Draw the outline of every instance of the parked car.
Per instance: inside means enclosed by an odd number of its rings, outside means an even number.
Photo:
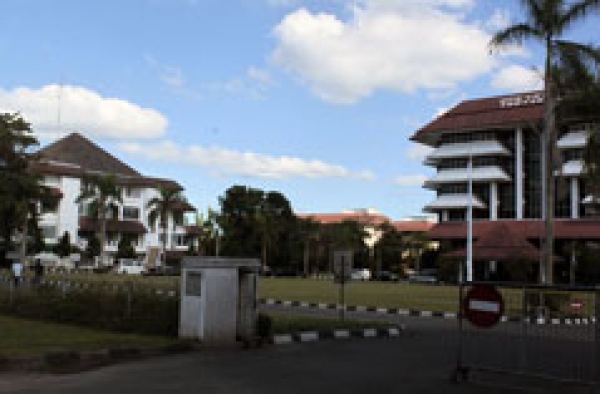
[[[408,278],[409,282],[418,283],[422,283],[437,284],[438,282],[437,273],[437,269],[423,269]]]
[[[140,275],[145,273],[146,269],[143,261],[131,259],[120,259],[116,267],[116,272],[120,274]]]
[[[356,280],[367,281],[371,279],[371,274],[370,270],[365,268],[366,269],[357,269],[352,272],[351,277],[352,280]]]
[[[400,280],[400,278],[398,274],[388,271],[381,271],[378,276],[376,280],[383,281],[394,281],[396,282]]]

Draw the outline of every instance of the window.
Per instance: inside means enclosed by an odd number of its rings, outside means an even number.
[[[45,239],[56,239],[57,237],[57,230],[56,226],[41,226],[41,230],[43,235]]]
[[[57,213],[59,204],[57,200],[43,200],[41,203],[41,212],[42,214],[53,213]]]
[[[130,198],[140,198],[141,196],[141,189],[137,188],[126,188],[124,189],[125,197]]]
[[[136,207],[123,207],[123,219],[126,220],[138,220],[140,217],[140,209]]]
[[[60,184],[60,177],[56,176],[46,176],[44,179],[44,184],[50,186],[59,186]]]

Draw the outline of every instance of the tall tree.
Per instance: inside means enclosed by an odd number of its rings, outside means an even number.
[[[217,219],[218,215],[216,211],[209,207],[205,215],[200,213],[196,218],[196,225],[199,230],[198,238],[199,246],[198,254],[202,255],[209,255],[214,252],[215,256],[217,253],[217,245],[216,245],[218,233],[218,226]]]
[[[298,224],[299,235],[302,240],[303,244],[303,272],[304,276],[308,276],[310,273],[310,250],[311,242],[318,241],[320,236],[321,230],[321,225],[317,222],[309,218],[304,219],[299,219]]]
[[[170,219],[172,219],[174,225],[183,223],[184,213],[183,204],[187,204],[186,198],[182,195],[180,190],[161,188],[159,191],[159,195],[151,199],[147,204],[147,208],[149,211],[148,216],[149,224],[153,227],[158,223],[162,230],[162,247],[163,265],[166,265],[167,259],[166,260],[168,230]]]
[[[98,221],[99,227],[97,234],[98,239],[100,243],[100,259],[102,265],[107,265],[106,244],[107,221],[110,217],[116,219],[118,216],[118,207],[122,202],[122,193],[121,189],[117,184],[117,179],[113,173],[108,175],[88,175],[83,179],[82,190],[76,201],[78,203],[82,203],[87,204],[90,217]]]
[[[19,232],[21,236],[21,254],[26,254],[27,231],[31,216],[32,208],[39,199],[41,194],[40,178],[29,171],[33,158],[29,151],[39,143],[33,135],[30,125],[18,114],[2,113],[0,117],[0,264],[6,264],[6,253],[14,249],[13,236]]]
[[[554,235],[554,209],[555,197],[554,160],[557,135],[557,115],[558,91],[553,72],[560,60],[560,53],[566,51],[578,52],[583,56],[588,56],[594,49],[588,46],[563,40],[564,33],[575,24],[591,12],[600,8],[600,0],[578,0],[573,2],[565,0],[521,0],[525,13],[526,21],[510,26],[496,34],[493,38],[491,44],[495,47],[500,47],[511,44],[520,44],[525,40],[533,40],[543,44],[545,51],[544,89],[544,114],[543,153],[545,157],[545,163],[543,184],[545,185],[545,222],[544,267],[540,270],[542,283],[553,283]]]

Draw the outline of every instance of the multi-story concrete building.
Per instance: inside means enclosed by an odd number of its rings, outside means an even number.
[[[86,247],[88,238],[98,231],[99,223],[89,216],[89,204],[76,202],[82,190],[83,178],[87,175],[104,175],[113,174],[122,190],[122,202],[118,208],[118,217],[110,218],[107,223],[107,234],[106,251],[110,254],[116,253],[118,244],[122,237],[129,237],[132,241],[137,254],[144,255],[152,248],[161,248],[163,234],[158,222],[152,227],[148,220],[148,202],[153,198],[158,196],[161,188],[184,190],[176,181],[144,176],[79,134],[74,133],[39,150],[36,154],[38,160],[31,169],[43,177],[43,184],[51,188],[57,197],[56,204],[43,205],[40,224],[46,244],[55,244],[65,232],[69,234],[72,243],[82,249]],[[180,254],[188,250],[187,234],[194,229],[186,227],[181,223],[174,223],[171,216],[167,232],[167,257]],[[195,210],[189,204],[183,203],[177,208],[185,212]]]
[[[436,168],[437,173],[425,182],[425,187],[435,191],[436,198],[425,206],[425,211],[437,214],[440,222],[428,234],[433,239],[450,241],[457,248],[464,245],[467,232],[466,220],[469,199],[468,190],[469,178],[473,181],[473,199],[474,237],[476,241],[485,234],[499,233],[498,249],[502,238],[511,239],[522,246],[524,240],[539,248],[544,236],[544,226],[542,218],[543,193],[542,186],[542,154],[540,133],[543,119],[543,93],[531,92],[522,94],[465,101],[438,117],[415,133],[411,140],[433,147],[433,151],[426,157],[425,164]],[[556,164],[555,176],[558,181],[555,209],[556,213],[555,231],[557,243],[557,253],[569,261],[566,245],[573,242],[600,241],[600,222],[598,218],[598,200],[591,196],[583,176],[582,152],[587,140],[589,124],[575,122],[560,131],[557,146],[562,162]],[[497,250],[497,257],[502,258],[503,251]],[[473,170],[468,170],[471,157]],[[510,252],[504,247],[504,253]]]

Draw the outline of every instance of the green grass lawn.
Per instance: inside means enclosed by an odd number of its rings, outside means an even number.
[[[353,281],[345,286],[345,299],[347,305],[364,306],[372,306],[392,308],[407,308],[438,311],[456,311],[457,307],[458,289],[454,286],[443,286],[388,282],[363,282]],[[284,300],[326,303],[337,303],[339,299],[339,286],[331,281],[326,281],[295,278],[261,278],[259,285],[260,297]]]
[[[66,325],[27,320],[0,315],[0,355],[7,356],[19,356],[34,355],[52,351],[89,351],[107,348],[130,347],[155,347],[174,344],[180,341],[175,338],[159,337],[116,333],[89,329]]]
[[[302,331],[307,331],[341,329],[383,328],[393,326],[390,324],[379,322],[361,322],[349,320],[340,321],[339,319],[327,318],[319,318],[299,316],[295,316],[279,313],[267,313],[273,320],[273,330],[274,334],[291,333]]]
[[[391,308],[413,309],[446,312],[456,312],[458,308],[458,286],[444,286],[417,284],[402,282],[398,283],[390,282],[366,282],[352,281],[346,287],[346,304],[357,306],[371,306]],[[330,280],[320,280],[297,278],[269,278],[261,277],[259,283],[259,297],[283,300],[323,303],[339,303],[339,285],[335,284]],[[74,281],[92,283],[100,285],[131,282],[134,286],[174,290],[179,288],[179,277],[174,277],[121,275],[111,274],[53,274],[46,277],[54,279],[66,279]],[[514,289],[501,290],[505,299],[506,311],[511,314],[520,313],[522,302],[521,291]],[[573,299],[583,298],[585,302],[585,313],[589,315],[592,311],[593,302],[589,301],[591,294],[579,293],[574,293],[568,296]]]

